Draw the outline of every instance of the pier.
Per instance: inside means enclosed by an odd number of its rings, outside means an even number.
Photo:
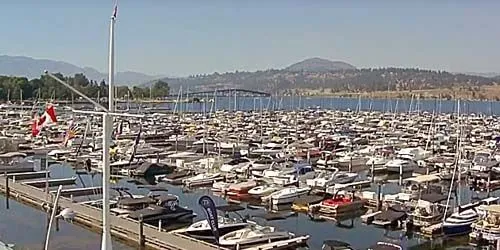
[[[141,229],[139,222],[129,219],[121,218],[110,214],[111,234],[115,237],[139,245],[143,240],[145,247],[156,249],[163,249],[182,250],[195,249],[200,250],[223,249],[207,243],[193,239],[177,234],[164,231],[159,231],[158,228],[144,224]],[[44,205],[52,203],[47,198],[47,194],[41,189],[22,183],[12,181],[4,176],[0,176],[0,191],[8,197],[12,197],[23,203],[28,204],[41,210],[44,210]],[[69,208],[75,212],[74,222],[96,231],[102,230],[102,210],[84,204],[74,203],[69,199],[65,197],[59,197],[59,209]],[[142,230],[143,236],[139,235]]]

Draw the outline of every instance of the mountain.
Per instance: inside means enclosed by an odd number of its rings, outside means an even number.
[[[0,75],[19,76],[24,76],[30,79],[39,77],[43,72],[45,70],[56,73],[58,72],[64,75],[73,75],[77,73],[82,73],[90,80],[100,81],[104,79],[107,80],[107,73],[103,73],[91,67],[80,67],[66,62],[43,59],[38,59],[22,56],[14,56],[0,55]],[[136,72],[127,71],[125,72],[120,72],[116,73],[115,80],[118,85],[137,85],[162,77],[160,76],[152,76]]]
[[[307,59],[302,61],[291,65],[284,70],[294,72],[302,71],[311,72],[327,72],[331,71],[354,70],[357,68],[352,65],[341,61],[332,61],[315,57],[317,58],[313,58]]]
[[[478,76],[491,78],[495,78],[500,75],[500,73],[494,72],[462,72],[463,74],[472,75]]]

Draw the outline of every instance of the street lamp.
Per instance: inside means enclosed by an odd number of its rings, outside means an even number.
[[[109,184],[110,180],[110,151],[112,127],[112,122],[111,118],[114,116],[129,117],[143,118],[145,115],[118,113],[112,112],[79,91],[72,86],[65,82],[46,70],[45,69],[44,73],[91,103],[101,111],[95,111],[71,110],[75,113],[92,114],[102,115],[103,123],[103,148],[102,159],[103,163],[102,168],[102,195],[103,193],[102,202],[103,206],[102,211],[102,219],[103,225],[101,250],[112,250],[110,226],[109,220],[110,210]],[[110,104],[113,100],[108,100]],[[109,108],[113,108],[111,103]]]

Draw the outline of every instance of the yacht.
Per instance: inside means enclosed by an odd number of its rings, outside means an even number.
[[[231,232],[242,229],[248,226],[249,223],[240,219],[226,217],[222,216],[218,216],[218,230],[220,235],[224,235]],[[213,238],[211,227],[206,219],[193,223],[183,232],[195,238]]]
[[[306,184],[311,187],[322,188],[326,188],[335,184],[344,184],[352,182],[358,177],[358,174],[356,173],[341,172],[338,168],[333,168],[333,172],[328,171],[324,171],[320,172],[319,173],[316,177],[312,179],[306,180]]]
[[[223,246],[232,246],[237,247],[241,246],[275,241],[287,239],[294,237],[294,235],[288,232],[284,231],[277,231],[274,227],[266,226],[253,225],[250,227],[246,228],[225,234],[219,240],[219,244]]]

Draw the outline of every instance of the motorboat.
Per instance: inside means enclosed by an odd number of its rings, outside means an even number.
[[[358,173],[350,173],[341,171],[340,172],[338,168],[333,168],[334,172],[327,171],[323,171],[316,175],[316,177],[312,179],[306,180],[306,184],[311,187],[322,188],[326,188],[335,184],[344,184],[352,182],[358,177]]]
[[[357,166],[365,165],[367,161],[367,159],[366,157],[350,153],[335,160],[340,167]]]
[[[270,194],[271,195],[261,198],[265,201],[270,201],[273,205],[286,204],[292,203],[295,199],[301,196],[306,195],[308,194],[311,189],[310,187],[287,187],[285,188],[280,190]]]
[[[496,205],[488,205],[483,207],[484,212],[484,216],[481,216],[478,221],[471,224],[471,232],[469,236],[471,243],[478,244],[496,243],[500,238],[500,205],[494,204]]]
[[[220,237],[219,244],[223,246],[235,246],[235,247],[254,244],[289,239],[295,236],[289,232],[283,231],[277,231],[274,227],[268,226],[252,225],[252,226],[232,232],[226,234]]]
[[[370,157],[366,162],[366,165],[369,166],[379,166],[384,165],[390,161],[390,159],[389,158],[377,155],[377,156]]]
[[[257,186],[248,190],[248,194],[257,197],[261,197],[269,195],[281,189],[279,187],[275,185],[260,185],[258,186]]]
[[[248,226],[249,223],[240,219],[226,217],[222,216],[218,216],[218,230],[220,235],[224,235],[231,232],[242,229]],[[211,238],[213,237],[211,228],[207,220],[205,219],[192,224],[186,229],[183,232],[195,238]]]
[[[415,207],[413,211],[408,214],[408,218],[406,224],[408,226],[412,226],[417,228],[426,227],[442,222],[444,218],[451,214],[451,209],[446,209],[446,204],[441,203],[449,198],[444,195],[433,193],[429,193],[427,194],[422,194]]]
[[[449,236],[463,235],[468,233],[472,230],[471,227],[472,223],[476,222],[482,216],[483,218],[486,214],[484,208],[490,205],[496,204],[500,198],[497,197],[489,197],[476,202],[467,204],[457,207],[457,211],[453,213],[450,217],[446,218],[443,224],[443,233]]]
[[[242,229],[250,225],[254,224],[256,222],[248,221],[241,216],[238,212],[246,209],[245,208],[237,205],[223,205],[215,208],[222,213],[218,215],[218,227],[219,235],[224,235],[231,232]],[[205,219],[194,223],[182,231],[192,237],[200,239],[212,239],[213,237],[212,231],[207,219]],[[234,213],[238,216],[231,216],[229,215]]]
[[[253,188],[257,186],[257,182],[254,180],[249,180],[243,182],[230,184],[227,189],[229,189],[228,190],[227,194],[230,195],[235,196],[239,196],[248,194],[248,191]]]
[[[403,248],[399,245],[393,243],[387,242],[377,242],[377,243],[369,247],[368,250],[402,250]]]
[[[388,172],[392,172],[399,173],[402,171],[403,173],[410,172],[411,172],[419,166],[414,162],[414,161],[406,159],[393,159],[388,162],[384,165],[386,168]]]
[[[183,184],[190,187],[195,186],[200,186],[205,185],[212,184],[217,181],[224,179],[224,177],[219,173],[203,173],[187,178],[183,180],[182,181]]]
[[[332,198],[324,200],[318,204],[311,205],[309,209],[311,212],[315,212],[323,214],[334,215],[334,216],[346,214],[359,211],[364,207],[365,201],[360,199],[356,199],[355,197],[341,194],[337,194]]]
[[[323,243],[321,250],[354,250],[354,248],[348,243],[342,241],[334,240],[325,240]]]
[[[313,179],[315,175],[314,169],[308,164],[295,164],[293,168],[284,170],[278,173],[278,175],[273,178],[273,182],[276,184],[283,185],[287,185],[292,184],[296,182],[304,182],[309,179]]]
[[[223,172],[235,172],[240,169],[248,169],[248,167],[251,163],[251,161],[249,159],[245,158],[235,158],[225,163],[220,167],[220,171]]]

